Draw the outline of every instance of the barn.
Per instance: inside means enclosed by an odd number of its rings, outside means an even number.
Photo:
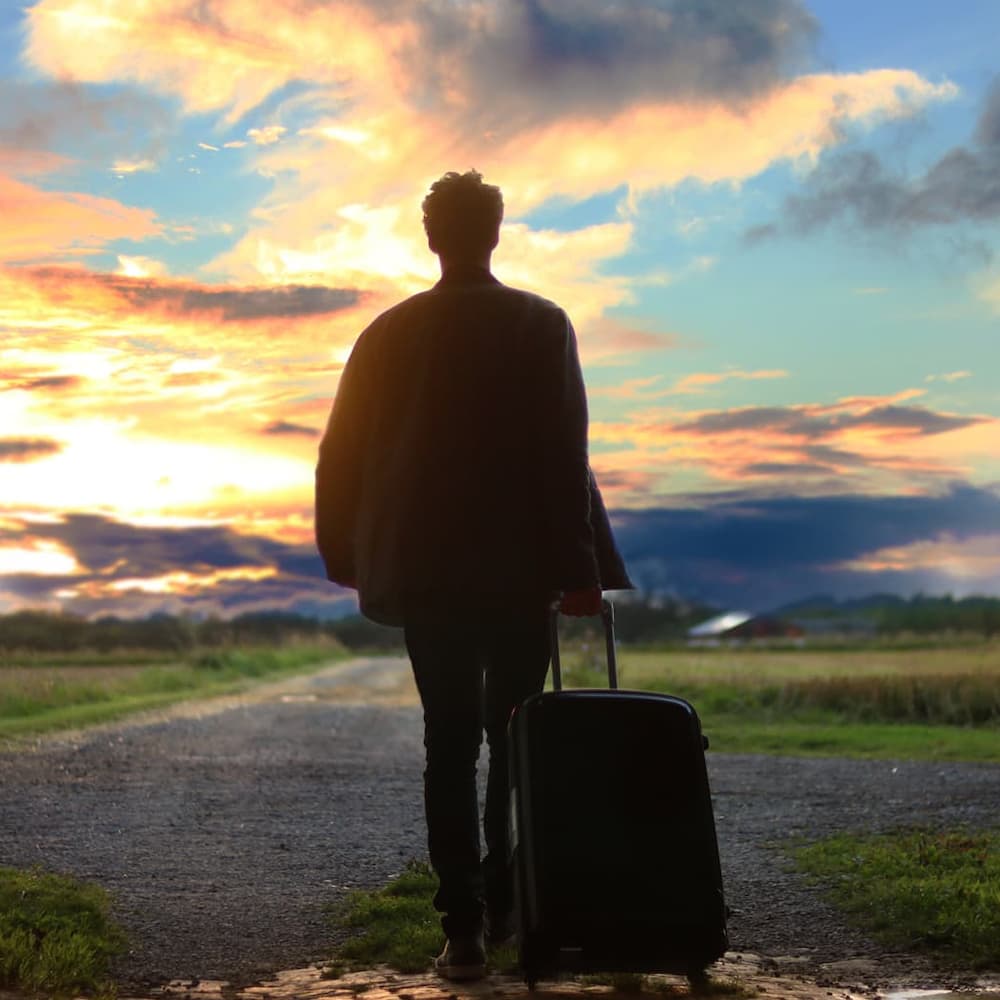
[[[689,629],[687,633],[688,643],[696,645],[712,645],[718,643],[780,638],[798,638],[804,635],[804,630],[797,625],[772,616],[758,615],[743,611],[731,611],[713,617]]]

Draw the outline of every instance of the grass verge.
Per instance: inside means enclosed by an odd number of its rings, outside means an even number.
[[[437,878],[425,862],[410,861],[403,872],[381,890],[353,892],[344,905],[332,909],[331,915],[337,930],[348,930],[349,936],[337,949],[324,971],[325,977],[336,978],[346,973],[386,965],[402,973],[415,973],[429,970],[444,944],[439,915],[433,907],[433,898],[438,886]],[[513,947],[491,949],[488,955],[489,967],[494,971],[509,972],[516,968],[516,953]]]
[[[1000,831],[984,832],[913,830],[867,837],[839,835],[794,850],[796,865],[826,888],[833,901],[856,923],[889,947],[930,953],[947,962],[982,969],[1000,969]]]
[[[17,737],[107,722],[133,713],[161,707],[195,697],[207,697],[242,691],[261,681],[299,672],[306,668],[347,656],[341,646],[309,646],[269,648],[233,648],[200,654],[185,661],[133,668],[121,667],[97,676],[87,666],[67,666],[52,672],[43,667],[22,668],[17,673],[0,671],[0,739]]]
[[[349,936],[337,949],[324,974],[329,978],[336,978],[344,973],[385,965],[406,974],[430,969],[434,956],[444,944],[438,915],[433,907],[433,897],[437,889],[437,878],[426,864],[411,861],[403,872],[382,889],[374,891],[357,891],[351,894],[345,904],[331,910],[331,916],[338,930],[348,930]]]
[[[108,916],[109,900],[101,888],[65,876],[0,867],[0,987],[61,996],[73,995],[82,991],[108,996],[113,995],[114,988],[108,979],[109,961],[125,947],[124,934]]]

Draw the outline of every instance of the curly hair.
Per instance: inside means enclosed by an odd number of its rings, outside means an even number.
[[[432,248],[439,254],[450,257],[469,257],[490,251],[497,245],[500,224],[503,217],[503,199],[499,187],[485,184],[481,175],[475,169],[462,174],[452,171],[447,173],[431,185],[430,192],[422,202],[423,224]]]

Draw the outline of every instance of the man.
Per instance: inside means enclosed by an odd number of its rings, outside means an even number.
[[[430,860],[441,882],[435,901],[448,942],[435,965],[446,979],[477,978],[485,973],[484,922],[487,941],[498,942],[511,935],[512,888],[507,866],[507,722],[514,706],[542,689],[550,657],[548,620],[554,597],[569,615],[597,614],[602,590],[630,587],[588,462],[586,399],[572,326],[560,307],[536,295],[504,286],[489,271],[504,209],[500,191],[472,172],[447,174],[433,185],[422,206],[429,249],[440,257],[441,279],[435,286],[396,305],[375,319],[360,336],[342,375],[316,469],[316,536],[329,580],[358,589],[361,611],[374,621],[402,626],[425,716],[425,800]],[[487,854],[481,863],[476,765],[484,728],[490,751],[484,826]]]

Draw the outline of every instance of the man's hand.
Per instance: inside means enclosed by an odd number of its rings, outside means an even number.
[[[569,591],[564,593],[559,601],[559,610],[566,615],[576,617],[597,615],[601,612],[602,590],[598,587],[588,589]]]

